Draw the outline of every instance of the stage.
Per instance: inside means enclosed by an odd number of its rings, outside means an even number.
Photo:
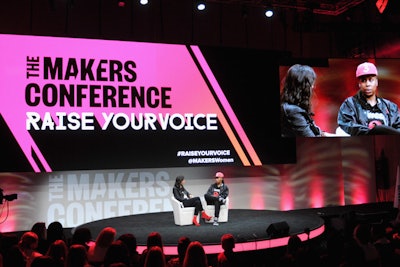
[[[177,253],[176,247],[178,240],[181,236],[187,236],[193,241],[200,241],[204,246],[206,253],[216,253],[221,251],[220,240],[221,236],[226,233],[230,233],[234,235],[236,242],[236,246],[235,251],[248,251],[268,248],[286,245],[288,236],[292,234],[300,234],[302,239],[309,238],[305,232],[310,231],[310,238],[314,238],[324,232],[324,220],[318,215],[303,211],[281,211],[233,209],[229,211],[229,221],[216,226],[211,223],[206,223],[202,219],[201,226],[197,227],[193,225],[183,226],[174,225],[173,212],[165,212],[126,216],[96,221],[79,226],[89,228],[92,232],[94,239],[104,227],[111,226],[117,230],[117,236],[126,233],[131,233],[136,236],[138,245],[138,251],[140,252],[145,248],[147,236],[150,232],[155,231],[160,233],[163,239],[164,246],[164,250],[167,255],[173,255]],[[267,229],[271,224],[275,224],[270,229],[268,234]]]
[[[229,210],[229,221],[216,226],[201,220],[201,226],[197,227],[193,225],[183,226],[174,225],[173,212],[151,213],[110,218],[84,224],[77,227],[86,227],[90,229],[94,239],[103,228],[110,226],[117,230],[117,237],[126,233],[133,233],[137,239],[139,253],[144,250],[146,246],[147,235],[154,231],[159,232],[163,238],[164,250],[167,255],[177,255],[177,240],[182,236],[187,236],[193,241],[200,241],[204,246],[206,253],[211,254],[221,252],[220,239],[223,234],[230,233],[234,235],[236,242],[235,251],[251,251],[283,246],[287,244],[288,237],[293,234],[299,235],[302,240],[312,239],[321,235],[324,231],[327,223],[338,223],[340,227],[346,227],[342,223],[349,218],[355,222],[367,221],[376,222],[391,220],[394,215],[393,202],[379,202],[366,204],[343,206],[336,206],[321,208],[286,211],[235,209]],[[289,226],[286,233],[267,233],[267,228],[274,224],[272,228],[278,230],[283,225]]]

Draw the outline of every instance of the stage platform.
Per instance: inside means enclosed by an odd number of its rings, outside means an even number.
[[[201,220],[201,226],[197,227],[193,225],[185,226],[174,225],[173,212],[152,213],[127,216],[105,219],[84,224],[77,227],[86,227],[91,230],[94,239],[103,227],[111,226],[117,230],[117,237],[127,232],[136,235],[138,247],[140,253],[146,246],[147,235],[154,231],[159,232],[163,238],[164,250],[167,255],[177,255],[177,240],[182,236],[187,236],[193,241],[200,241],[204,246],[206,253],[211,254],[221,252],[220,239],[223,234],[230,233],[235,237],[236,243],[235,251],[248,251],[272,248],[286,245],[290,235],[297,234],[303,240],[315,238],[324,232],[326,221],[335,218],[342,218],[350,214],[360,220],[381,220],[393,216],[391,203],[386,202],[349,206],[339,206],[323,208],[284,211],[233,209],[229,211],[229,221],[216,226]],[[287,224],[288,231],[277,235],[271,234],[266,230],[274,223],[273,230]]]

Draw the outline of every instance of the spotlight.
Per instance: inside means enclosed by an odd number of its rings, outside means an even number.
[[[141,0],[139,1],[141,5],[147,5],[148,4],[148,0]]]
[[[206,2],[202,0],[198,0],[197,2],[196,0],[196,6],[197,10],[201,11],[205,10],[206,6]]]
[[[124,0],[118,0],[118,6],[121,7],[125,7],[126,3],[126,1]]]
[[[380,13],[382,14],[386,8],[388,3],[388,0],[377,0],[376,2],[376,6],[379,12]]]
[[[266,8],[265,12],[265,16],[269,18],[273,16],[274,14],[273,8],[269,7],[267,8]]]

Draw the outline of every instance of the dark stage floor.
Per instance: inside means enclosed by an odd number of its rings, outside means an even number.
[[[393,203],[380,203],[312,209],[285,211],[235,209],[229,210],[229,221],[216,226],[202,221],[200,228],[193,225],[185,226],[178,226],[174,224],[173,213],[169,212],[154,213],[126,216],[106,219],[92,222],[81,225],[78,227],[88,227],[92,232],[94,239],[104,227],[112,226],[117,230],[117,236],[126,233],[131,233],[136,236],[138,245],[138,251],[142,251],[146,244],[147,235],[151,232],[155,231],[160,233],[163,239],[165,254],[176,254],[176,245],[180,236],[188,236],[192,241],[196,240],[202,242],[207,253],[215,253],[220,251],[220,239],[223,234],[228,233],[233,234],[236,240],[236,251],[245,251],[268,248],[285,245],[290,234],[299,234],[303,240],[309,237],[304,233],[310,230],[310,238],[316,237],[324,232],[326,221],[335,218],[341,218],[350,214],[357,217],[360,220],[377,220],[382,217],[392,216]],[[274,224],[273,228],[279,230],[282,222],[286,222],[288,229],[287,233],[283,236],[272,236],[266,232],[268,227]]]
[[[324,220],[318,216],[298,211],[283,212],[279,211],[253,210],[229,210],[229,221],[218,226],[211,225],[213,224],[201,222],[201,226],[197,227],[193,225],[183,226],[174,225],[173,212],[154,213],[113,218],[97,221],[82,225],[81,227],[88,227],[92,232],[96,236],[99,231],[105,227],[110,226],[114,227],[117,231],[118,236],[124,233],[133,233],[136,237],[139,246],[145,246],[148,233],[154,231],[159,232],[163,238],[163,242],[166,247],[173,246],[175,252],[178,239],[182,236],[186,236],[193,240],[199,240],[204,246],[215,245],[219,245],[221,236],[226,233],[232,233],[238,243],[253,242],[272,238],[267,235],[266,230],[270,224],[285,221],[289,226],[289,233],[303,233],[305,228],[312,230],[317,229],[323,226]]]

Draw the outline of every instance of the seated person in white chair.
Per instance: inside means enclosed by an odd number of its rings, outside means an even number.
[[[209,220],[213,217],[207,215],[204,210],[201,201],[199,197],[194,197],[184,188],[185,180],[184,176],[177,176],[176,179],[175,184],[173,188],[173,194],[175,198],[179,201],[183,203],[184,207],[195,207],[194,215],[193,220],[193,224],[197,226],[200,226],[199,222],[197,221],[197,217],[200,211],[201,213],[201,218],[206,219],[204,220]]]
[[[211,184],[206,193],[204,197],[208,205],[214,205],[215,207],[214,221],[213,225],[217,226],[219,225],[218,220],[221,205],[225,204],[227,198],[229,194],[229,190],[228,186],[224,183],[224,174],[221,172],[217,172],[215,175],[215,183]]]

